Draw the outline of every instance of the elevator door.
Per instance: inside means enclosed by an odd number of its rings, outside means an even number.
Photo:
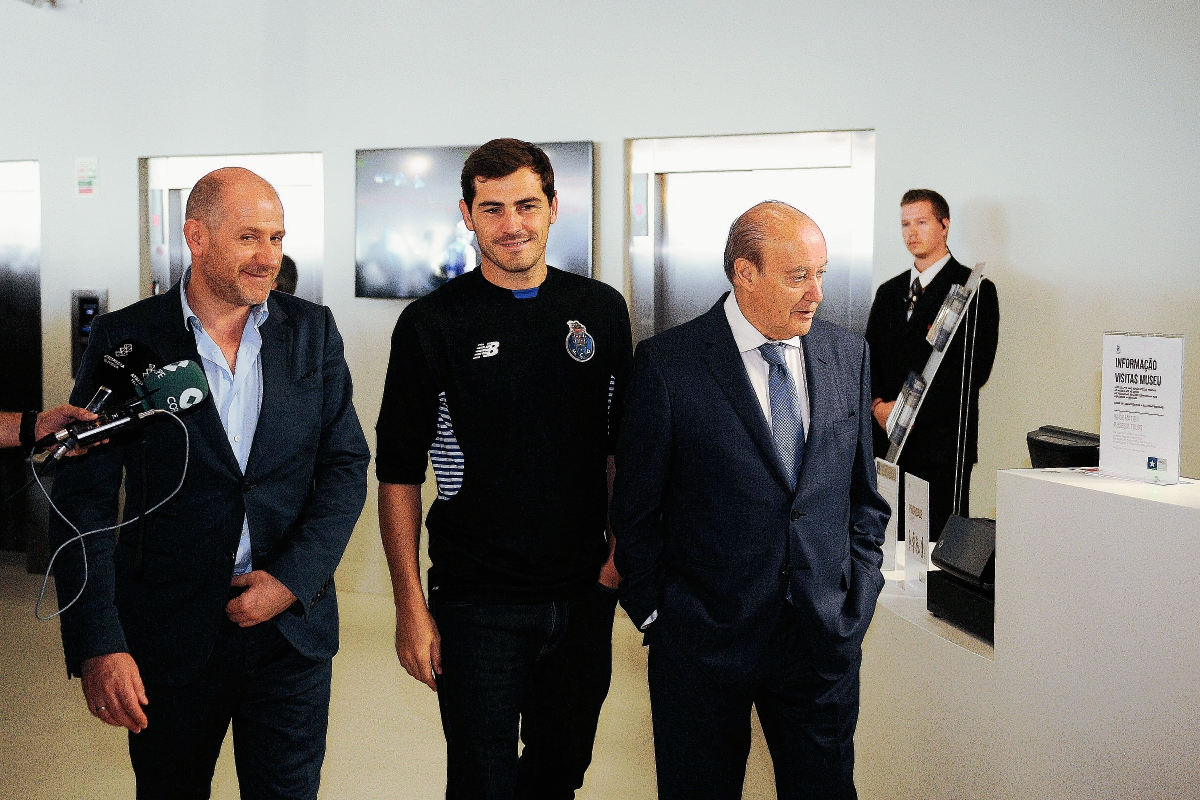
[[[780,200],[803,211],[818,224],[825,236],[829,259],[823,285],[824,297],[816,316],[861,334],[865,329],[871,301],[874,210],[874,133],[870,131],[830,131],[824,132],[636,140],[630,142],[629,248],[634,336],[637,341],[689,320],[708,310],[730,287],[723,270],[723,252],[730,225],[744,211],[764,200]]]
[[[818,224],[826,238],[829,262],[824,285],[825,298],[818,310],[818,317],[861,330],[854,312],[851,278],[853,222],[845,169],[801,169],[667,174],[660,180],[663,214],[661,224],[655,316],[657,330],[663,330],[689,320],[708,310],[730,286],[723,269],[723,252],[730,225],[743,211],[766,199],[780,200],[805,212]]]

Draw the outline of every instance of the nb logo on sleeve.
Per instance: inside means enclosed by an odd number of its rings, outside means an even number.
[[[497,355],[500,344],[497,340],[491,342],[477,344],[472,360],[477,359],[491,357]]]

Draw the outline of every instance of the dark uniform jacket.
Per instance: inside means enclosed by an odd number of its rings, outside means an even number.
[[[954,464],[959,440],[960,399],[967,402],[967,416],[962,438],[967,463],[977,462],[979,390],[989,378],[997,349],[999,318],[998,300],[994,284],[985,279],[950,345],[929,388],[901,456],[904,463],[932,466]],[[889,402],[897,398],[910,372],[921,374],[933,348],[925,338],[952,284],[966,284],[971,271],[952,257],[921,294],[910,319],[906,319],[910,274],[908,270],[882,284],[876,294],[865,335],[870,347],[873,395]],[[968,393],[963,398],[965,344],[974,332],[974,362],[970,369]],[[873,426],[875,455],[885,457],[888,449],[887,436],[878,424]]]

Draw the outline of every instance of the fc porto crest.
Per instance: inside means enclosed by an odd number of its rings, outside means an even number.
[[[585,326],[577,320],[569,320],[567,324],[569,331],[566,341],[566,350],[573,359],[581,363],[586,362],[594,356],[595,350],[595,343],[593,338],[587,331]]]

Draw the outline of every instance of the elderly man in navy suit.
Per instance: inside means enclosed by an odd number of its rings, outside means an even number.
[[[189,435],[165,421],[148,425],[140,437],[119,438],[62,468],[54,485],[54,499],[75,530],[56,519],[50,530],[53,544],[115,523],[124,475],[126,521],[151,506],[150,516],[88,539],[63,550],[55,568],[67,669],[80,677],[88,709],[104,723],[129,729],[129,749],[140,798],[208,798],[215,764],[230,724],[242,798],[316,798],[325,748],[332,658],[338,647],[338,616],[333,576],[364,503],[369,452],[357,417],[342,342],[329,309],[271,290],[282,258],[283,208],[271,184],[246,169],[228,168],[209,173],[194,186],[188,201],[184,231],[194,262],[172,290],[97,319],[72,398],[81,406],[96,389],[95,371],[104,353],[130,339],[154,348],[166,363],[189,359],[204,366],[212,397],[179,416]],[[152,508],[175,491],[186,463],[183,488],[156,512]]]
[[[824,237],[812,219],[786,204],[772,201],[756,205],[733,222],[723,264],[734,289],[707,313],[642,343],[637,350],[618,450],[612,517],[617,543],[615,562],[624,579],[621,602],[646,637],[659,793],[663,799],[740,798],[750,743],[750,708],[756,706],[772,756],[779,798],[853,798],[853,734],[857,722],[861,644],[884,581],[880,569],[888,507],[877,491],[872,448],[869,355],[863,338],[815,318],[827,259]]]

